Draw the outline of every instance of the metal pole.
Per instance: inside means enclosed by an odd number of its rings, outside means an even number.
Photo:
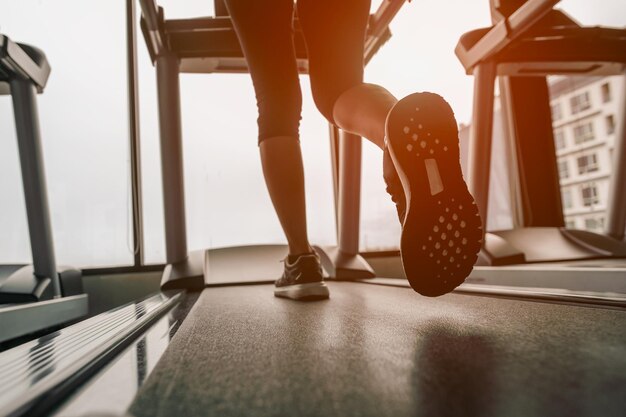
[[[135,0],[126,0],[126,24],[127,46],[127,69],[129,124],[130,158],[131,168],[131,179],[133,232],[134,266],[139,266],[143,264],[143,221],[141,167],[141,159],[139,117],[138,86],[137,68],[135,8]]]
[[[165,50],[156,59],[157,84],[159,111],[163,192],[164,206],[167,263],[176,263],[187,259],[186,225],[185,214],[183,160],[179,78],[179,60],[171,51]]]
[[[358,255],[359,247],[360,202],[361,174],[361,150],[362,142],[359,136],[340,130],[339,147],[339,191],[338,195],[339,203],[338,246],[341,253],[348,255]]]
[[[336,233],[338,238],[339,228],[338,229],[339,222],[339,167],[340,166],[339,159],[339,129],[331,123],[329,123],[329,136],[330,144],[331,162],[333,189],[335,219]]]
[[[476,201],[483,223],[483,234],[486,230],[488,209],[491,151],[493,119],[495,75],[495,64],[491,62],[486,62],[478,65],[474,70],[474,94],[472,123],[470,129],[469,166],[468,183],[469,189]]]
[[[622,115],[617,133],[614,147],[613,166],[609,189],[607,215],[606,234],[619,240],[624,240],[626,225],[626,73],[622,78],[622,94],[621,113]]]
[[[20,158],[22,177],[27,214],[32,255],[35,275],[40,278],[49,277],[52,282],[54,297],[58,298],[62,296],[60,282],[56,265],[47,192],[36,99],[36,88],[30,80],[12,79],[10,83],[13,102]]]

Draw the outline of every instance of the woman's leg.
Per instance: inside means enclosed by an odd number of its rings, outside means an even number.
[[[378,85],[373,84],[361,83],[342,93],[335,102],[333,109],[333,117],[336,125],[345,131],[359,135],[368,139],[382,149],[384,149],[385,128],[385,122],[391,108],[397,103],[397,99],[386,89]]]
[[[314,98],[318,108],[328,121],[346,131],[367,138],[381,149],[385,149],[385,122],[390,110],[399,101],[387,90],[381,86],[363,82],[364,52],[364,43],[370,8],[370,0],[298,0],[298,14],[307,44],[311,85]],[[383,174],[387,188],[397,206],[398,213],[401,223],[405,213],[405,200],[399,179],[388,152],[385,151],[383,159]]]
[[[289,254],[293,256],[298,254],[311,253],[312,249],[308,240],[306,222],[304,176],[300,145],[299,141],[292,136],[276,136],[263,140],[260,144],[260,153],[265,181],[274,207],[289,244]]]
[[[383,168],[388,190],[396,203],[402,228],[400,250],[405,273],[412,287],[422,295],[437,296],[450,291],[460,284],[471,271],[480,248],[482,233],[477,209],[463,179],[459,160],[458,131],[452,110],[441,97],[431,93],[416,93],[397,101],[388,91],[379,86],[363,83],[363,65],[364,39],[370,4],[370,0],[299,0],[298,10],[308,47],[311,83],[317,106],[329,121],[350,132],[366,137],[384,150]]]
[[[378,85],[363,83],[364,42],[370,7],[370,0],[298,0],[298,13],[307,44],[311,85],[316,104],[321,113],[331,122],[346,131],[367,138],[382,149],[384,146],[385,122],[387,115],[397,100],[389,91]]]
[[[311,252],[306,229],[306,218],[303,168],[298,133],[301,109],[301,95],[293,43],[293,0],[254,1],[244,0],[225,0],[249,66],[255,90],[259,114],[259,144],[264,176],[272,202],[288,242],[290,255]]]

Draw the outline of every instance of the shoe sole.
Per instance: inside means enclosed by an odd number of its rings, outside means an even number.
[[[417,292],[426,296],[439,296],[451,291],[463,282],[472,270],[482,243],[482,225],[477,206],[463,179],[459,158],[458,128],[451,108],[443,98],[433,93],[415,93],[399,101],[390,112],[387,122],[387,146],[401,181],[406,197],[406,214],[404,219],[400,245],[403,266],[411,287]]]
[[[276,287],[273,294],[277,297],[287,298],[291,299],[304,301],[325,299],[329,298],[329,290],[324,282],[314,282],[316,283],[298,284],[290,285],[282,287]]]

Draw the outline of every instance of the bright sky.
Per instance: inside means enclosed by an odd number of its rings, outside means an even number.
[[[36,0],[0,0],[0,32],[20,41],[39,46],[46,52],[53,70],[46,92],[39,100],[52,214],[59,261],[89,266],[130,262],[129,236],[128,157],[125,78],[124,1]],[[249,76],[245,75],[186,75],[181,77],[189,246],[195,248],[284,241],[262,179],[256,143],[256,109]],[[366,69],[366,81],[381,84],[399,97],[421,90],[437,91],[450,101],[459,121],[467,123],[471,117],[472,78],[465,74],[453,51],[461,33],[490,24],[487,0],[415,0],[404,6],[391,26],[393,37]],[[301,132],[306,174],[310,237],[314,243],[331,244],[335,241],[327,125],[312,105],[307,78],[303,77],[304,108]],[[164,254],[154,71],[139,35],[139,47],[143,180],[148,261],[161,261]],[[10,101],[0,96],[0,195],[13,196],[0,206],[0,230],[11,238],[0,241],[0,261],[14,262],[28,260],[29,252]],[[380,152],[366,142],[364,146],[361,233],[361,248],[391,247],[397,243],[398,227],[394,209],[383,189]],[[626,25],[626,3],[622,0],[563,0],[560,6],[585,25]],[[158,0],[169,18],[212,15],[212,0]]]

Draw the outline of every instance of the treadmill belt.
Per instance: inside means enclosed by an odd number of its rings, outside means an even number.
[[[331,300],[309,303],[274,298],[272,285],[206,288],[129,409],[134,416],[540,416],[622,416],[626,406],[626,312],[583,307],[453,294],[433,299],[419,296],[410,289],[345,282],[330,282]]]

